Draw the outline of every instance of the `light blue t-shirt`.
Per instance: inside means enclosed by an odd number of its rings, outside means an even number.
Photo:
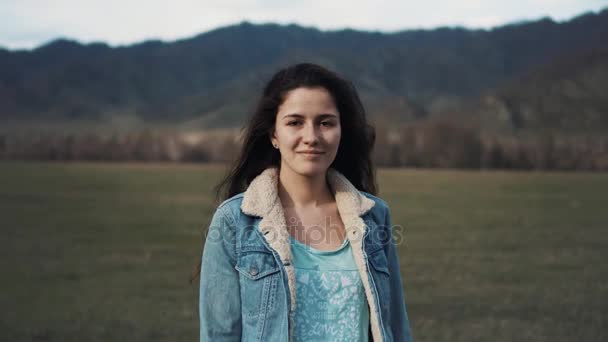
[[[290,236],[290,240],[296,281],[296,296],[297,304],[295,310],[293,337],[295,341],[368,341],[369,313],[363,285],[347,238],[338,249],[331,251],[322,251],[311,247]]]

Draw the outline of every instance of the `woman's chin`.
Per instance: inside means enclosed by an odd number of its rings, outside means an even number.
[[[329,166],[324,163],[315,162],[313,163],[303,163],[298,165],[293,168],[295,172],[303,176],[312,177],[325,174]]]

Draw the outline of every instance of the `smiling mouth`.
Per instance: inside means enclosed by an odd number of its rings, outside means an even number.
[[[300,154],[313,155],[320,155],[324,153],[325,152],[320,152],[317,151],[313,152],[299,152]]]

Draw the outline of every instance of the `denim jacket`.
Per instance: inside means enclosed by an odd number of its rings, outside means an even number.
[[[295,276],[283,209],[277,192],[278,168],[271,167],[265,170],[250,183],[246,191],[229,198],[219,205],[213,216],[207,235],[202,257],[199,304],[200,328],[200,341],[291,341],[294,312],[297,300],[295,289]],[[331,167],[327,174],[327,180],[333,194],[352,249],[355,262],[362,280],[370,315],[370,337],[375,341],[411,341],[412,337],[407,314],[398,258],[387,203],[375,196],[358,190],[344,176]]]

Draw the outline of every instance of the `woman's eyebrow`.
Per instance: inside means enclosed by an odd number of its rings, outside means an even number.
[[[325,114],[320,114],[318,117],[322,119],[329,118],[337,118],[339,117],[335,114],[331,113],[323,113]]]
[[[291,114],[287,114],[282,117],[282,119],[293,117],[298,118],[303,118],[304,116],[300,114],[296,113],[289,113]]]
[[[339,117],[335,114],[329,113],[324,113],[319,115],[316,117],[322,119],[329,118],[335,118]],[[304,118],[304,116],[298,113],[291,113],[283,116],[282,119],[291,118]]]

